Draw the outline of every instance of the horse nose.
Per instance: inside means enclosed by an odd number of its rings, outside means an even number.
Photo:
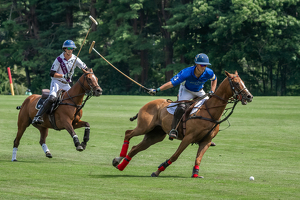
[[[100,94],[101,96],[102,92],[102,89],[100,88],[96,90],[98,94]]]
[[[252,102],[253,96],[249,94],[248,93],[247,98],[249,101],[250,102]]]

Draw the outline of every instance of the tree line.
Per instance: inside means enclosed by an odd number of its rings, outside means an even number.
[[[50,82],[49,71],[54,60],[62,51],[62,45],[65,40],[70,39],[76,43],[77,49],[74,53],[76,55],[90,27],[91,31],[80,53],[79,58],[93,69],[105,94],[131,95],[144,94],[141,88],[119,73],[94,52],[88,53],[89,47],[92,41],[97,41],[94,48],[118,69],[146,87],[158,87],[184,68],[194,65],[194,58],[199,52],[209,55],[211,66],[218,78],[219,82],[225,78],[224,71],[232,72],[237,71],[253,95],[300,95],[299,67],[300,43],[300,23],[299,19],[300,1],[296,0],[165,0],[65,0],[0,0],[0,94],[9,94],[9,84],[6,67],[11,68],[16,94],[23,94],[28,87],[35,93],[40,94],[42,88],[49,88]],[[177,95],[177,87],[160,93],[164,95]],[[76,70],[73,81],[77,80],[82,74],[80,70]],[[92,24],[89,15],[91,15],[98,21],[99,25]]]

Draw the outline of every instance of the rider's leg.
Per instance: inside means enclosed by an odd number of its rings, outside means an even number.
[[[179,124],[182,116],[185,112],[186,109],[186,105],[183,103],[179,103],[175,111],[171,127],[172,128],[170,132],[169,133],[169,139],[171,139],[171,140],[178,137],[177,125]]]
[[[171,126],[171,130],[169,134],[169,139],[172,140],[174,139],[172,138],[177,138],[178,136],[178,132],[176,129],[176,127],[180,120],[185,110],[182,109],[185,109],[184,104],[179,104],[179,105],[176,109],[174,113],[174,116],[173,121]],[[195,94],[192,93],[186,89],[184,85],[180,85],[178,96],[178,101],[187,100],[189,100],[195,97]]]
[[[42,118],[42,115],[49,111],[49,108],[50,110],[52,104],[55,102],[56,98],[55,96],[51,95],[49,95],[47,99],[45,101],[42,106],[37,113],[32,122],[32,124],[42,124],[44,122]]]

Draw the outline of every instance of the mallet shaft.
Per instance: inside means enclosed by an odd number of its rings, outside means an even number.
[[[113,65],[100,54],[97,50],[92,47],[92,51],[93,50],[102,58],[115,69],[127,78],[133,82],[147,91],[149,90],[149,89],[145,87],[128,76],[121,71]]]
[[[71,69],[70,72],[72,72],[74,65],[76,62],[82,48],[89,33],[91,29],[92,25],[91,25],[89,29],[83,42],[77,55],[75,61],[74,61]],[[99,24],[97,22],[90,14],[89,18],[97,25]]]

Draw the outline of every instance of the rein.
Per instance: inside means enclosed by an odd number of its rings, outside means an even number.
[[[197,116],[196,113],[192,116],[191,116],[184,121],[182,122],[185,123],[189,120],[192,119],[201,119],[209,121],[216,124],[212,127],[212,128],[203,138],[207,137],[217,126],[228,119],[232,114],[234,110],[237,103],[243,99],[243,96],[240,94],[246,89],[245,85],[241,90],[237,91],[234,89],[237,88],[232,81],[235,77],[238,77],[238,75],[232,77],[228,77],[228,80],[230,84],[230,87],[233,93],[233,98],[231,98],[229,102],[224,99],[213,93],[211,97],[215,97],[225,102],[225,105],[226,105],[233,102],[234,104],[232,107],[227,109],[226,113],[228,110],[229,109],[231,109],[230,113],[223,119],[221,120],[216,120],[214,119],[209,111],[209,109],[205,100],[204,104],[206,108],[203,109],[207,110],[207,111],[211,118],[201,117],[203,116]],[[185,135],[185,127],[183,130],[183,138]],[[213,108],[224,106],[224,105],[220,105],[222,106],[210,107]]]
[[[87,100],[89,100],[93,95],[93,88],[98,86],[96,86],[92,87],[86,78],[86,75],[89,74],[95,74],[91,72],[84,74],[84,79],[83,83],[79,80],[77,81],[80,85],[82,89],[84,89],[85,92],[74,96],[70,96],[68,91],[66,92],[68,96],[69,97],[61,100],[62,101],[70,99],[74,104],[64,103],[60,102],[59,105],[68,105],[76,107],[76,112],[74,116],[75,117],[84,106]],[[87,94],[87,96],[81,105],[77,105],[74,101],[73,98],[77,97],[82,95],[83,94]],[[87,89],[84,85],[85,80],[86,80],[88,85],[89,85],[90,89]]]

